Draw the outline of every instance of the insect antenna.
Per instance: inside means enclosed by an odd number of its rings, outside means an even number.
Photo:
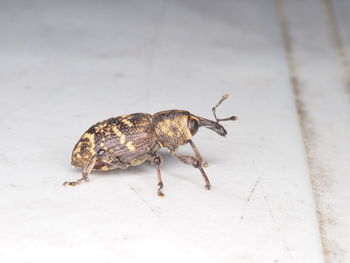
[[[233,121],[238,119],[238,117],[234,116],[228,117],[230,118],[225,118],[221,119],[217,118],[216,113],[216,108],[225,100],[229,97],[229,94],[224,94],[220,100],[217,104],[217,105],[212,108],[212,111],[216,121],[218,123],[222,121],[227,121],[231,120]]]

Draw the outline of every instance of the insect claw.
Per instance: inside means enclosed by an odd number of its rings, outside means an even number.
[[[165,196],[163,192],[162,193],[163,184],[161,180],[158,184],[158,188],[159,187],[157,192],[158,196],[163,197]]]
[[[63,186],[68,186],[66,185],[73,186],[74,186],[78,183],[74,182],[67,182],[69,181],[65,182],[64,181]]]
[[[165,197],[164,193],[160,190],[159,189],[157,193],[159,197]]]

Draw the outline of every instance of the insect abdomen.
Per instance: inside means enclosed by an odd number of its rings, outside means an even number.
[[[104,153],[107,152],[109,156],[113,156],[115,160],[122,163],[124,168],[129,165],[137,165],[143,162],[149,158],[149,153],[158,147],[155,138],[156,138],[151,120],[151,115],[143,113],[137,113],[133,114],[112,118],[96,124],[89,128],[83,135],[73,151],[72,158],[72,165],[79,167],[84,167],[87,163],[94,155],[98,156],[94,169],[107,170],[120,167],[120,163],[111,163],[105,159],[99,157],[100,153]]]

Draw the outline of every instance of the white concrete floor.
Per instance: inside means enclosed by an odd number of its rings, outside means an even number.
[[[259,263],[270,262],[350,262],[349,166],[350,148],[350,30],[350,2],[345,0],[267,1],[191,1],[0,1],[0,134],[0,262],[255,262]],[[232,95],[217,111],[221,117],[236,115],[240,118],[237,122],[224,124],[228,131],[228,138],[222,138],[209,130],[201,129],[193,139],[209,166],[206,170],[213,186],[211,191],[205,190],[199,172],[171,158],[164,149],[160,152],[165,158],[162,168],[165,198],[156,197],[156,170],[148,163],[126,170],[93,173],[90,182],[73,188],[62,187],[63,181],[78,179],[81,171],[70,166],[70,155],[75,143],[87,128],[98,121],[111,117],[136,112],[154,113],[166,109],[186,109],[197,115],[212,119],[211,108],[225,92]],[[187,146],[180,151],[190,152]]]

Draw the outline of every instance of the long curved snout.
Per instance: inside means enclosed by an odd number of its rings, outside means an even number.
[[[227,132],[223,126],[217,122],[212,121],[204,118],[198,117],[199,123],[199,127],[203,126],[214,131],[218,134],[222,136],[226,136],[227,134]]]
[[[232,116],[228,118],[217,118],[216,112],[216,108],[225,100],[227,99],[229,95],[228,94],[224,94],[222,98],[221,98],[219,102],[216,106],[212,108],[212,111],[216,121],[215,122],[201,117],[191,115],[198,121],[198,123],[197,127],[199,127],[203,126],[214,131],[218,134],[222,136],[226,136],[227,134],[227,132],[223,126],[219,124],[219,122],[224,121],[228,121],[232,120],[233,121],[239,119],[235,116]]]

